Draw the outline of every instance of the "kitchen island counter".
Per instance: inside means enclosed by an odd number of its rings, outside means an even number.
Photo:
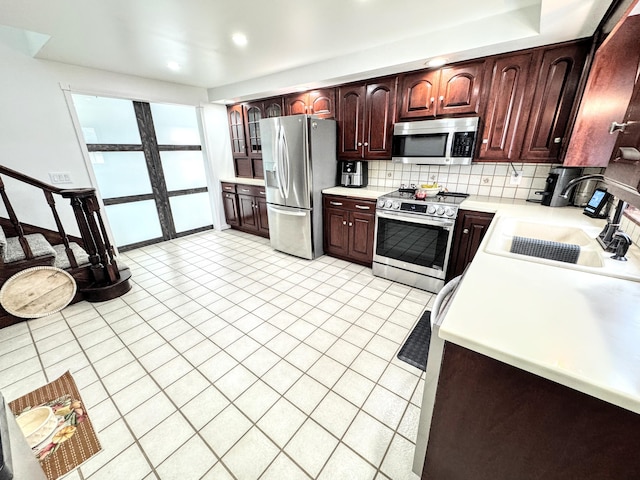
[[[498,199],[487,197],[469,197],[460,208],[496,213],[495,217],[473,261],[470,265],[439,331],[443,339],[634,412],[640,413],[640,294],[640,282],[488,253],[485,249],[492,234],[499,234],[500,217],[514,217],[520,220],[582,228],[592,239],[598,235],[606,221],[592,219],[582,214],[582,210],[574,207],[552,208],[519,200]],[[629,249],[627,266],[634,270],[640,263],[640,250],[634,245]]]

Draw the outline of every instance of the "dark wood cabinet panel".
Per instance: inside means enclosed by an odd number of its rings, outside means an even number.
[[[625,479],[640,478],[640,415],[578,391],[446,341],[438,382],[423,471],[422,479],[474,480],[595,479]]]
[[[400,107],[398,117],[399,120],[410,120],[418,118],[423,118],[435,116],[435,104],[440,76],[440,70],[431,70],[405,74],[399,76],[399,89]]]
[[[324,212],[324,251],[329,255],[370,266],[373,259],[373,252],[375,221],[375,202],[370,200],[357,199],[335,196],[324,196],[323,202]]]
[[[232,153],[233,157],[242,157],[247,155],[245,136],[244,113],[243,107],[240,103],[236,105],[232,105],[227,107]]]
[[[238,226],[240,222],[239,218],[238,209],[238,201],[236,193],[231,193],[223,192],[223,207],[226,221],[228,225],[233,226]]]
[[[447,269],[446,280],[447,281],[463,273],[468,264],[472,261],[489,226],[495,214],[466,210],[459,210],[454,229],[454,235],[449,262]]]
[[[484,61],[478,61],[444,68],[437,70],[426,70],[401,75],[399,79],[399,87],[400,97],[398,103],[400,107],[398,113],[398,120],[408,120],[432,117],[438,115],[444,115],[449,116],[478,114],[480,106],[482,81],[484,73]]]
[[[321,118],[335,118],[335,88],[328,88],[326,89],[319,89],[285,96],[285,109],[287,115],[304,114],[311,114],[319,116]]]
[[[240,184],[222,183],[223,195],[223,206],[227,223],[234,228],[259,235],[269,237],[269,228],[267,206],[264,187],[258,186]]]
[[[640,14],[627,18],[611,33],[595,54],[564,160],[565,166],[583,166],[606,167],[612,155],[618,136],[609,134],[609,130],[613,121],[620,123],[624,117],[632,95],[640,62],[640,48],[638,48],[638,40],[640,33]]]
[[[252,159],[248,157],[238,157],[234,159],[234,168],[236,177],[249,178],[253,178],[253,174]]]
[[[590,42],[582,42],[546,49],[540,52],[541,60],[537,62],[536,77],[531,79],[531,83],[534,88],[532,96],[532,104],[525,131],[522,151],[520,158],[525,161],[546,162],[554,162],[558,161],[562,146],[565,141],[565,136],[578,87],[590,46]]]
[[[394,116],[396,89],[396,77],[391,78],[379,79],[375,82],[355,84],[339,87],[338,92],[338,113],[337,117],[339,134],[339,145],[338,158],[343,159],[391,159],[391,145]]]
[[[437,104],[437,115],[443,115],[478,114],[480,106],[480,94],[482,81],[484,70],[484,62],[475,62],[473,63],[442,68],[440,77]]]
[[[483,117],[484,127],[478,158],[496,160],[516,160],[520,154],[523,130],[520,125],[526,122],[526,114],[528,107],[525,101],[528,88],[529,76],[533,53],[503,57],[490,62],[489,89],[485,112]]]
[[[244,108],[246,127],[246,134],[248,153],[249,157],[262,156],[261,138],[260,133],[259,121],[263,118],[263,114],[262,110],[263,106],[263,101],[252,103],[247,103]]]

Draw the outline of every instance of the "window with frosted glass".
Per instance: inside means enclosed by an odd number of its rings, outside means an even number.
[[[202,151],[161,151],[160,156],[165,180],[168,191],[182,190],[207,187],[204,163]]]
[[[132,102],[129,100],[73,94],[72,98],[86,144],[140,144],[141,142],[136,118]]]
[[[200,145],[201,143],[196,111],[195,107],[189,106],[158,104],[150,104],[157,141],[161,145]]]
[[[176,196],[170,198],[170,204],[176,232],[183,232],[212,225],[212,215],[209,195],[206,191],[202,193]]]
[[[147,166],[143,152],[90,152],[91,162],[102,198],[112,198],[153,193],[148,173]]]
[[[162,237],[162,231],[158,217],[155,203],[152,199],[147,201],[131,202],[120,204],[104,206],[114,238],[115,243],[118,247],[129,245]]]

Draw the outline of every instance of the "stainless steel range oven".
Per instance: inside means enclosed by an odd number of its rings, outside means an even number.
[[[455,194],[456,196],[442,195],[432,198],[416,199],[412,192],[405,192],[400,190],[379,198],[377,203],[373,262],[372,269],[374,275],[436,293],[443,287],[450,253],[454,226],[459,204],[466,194]]]

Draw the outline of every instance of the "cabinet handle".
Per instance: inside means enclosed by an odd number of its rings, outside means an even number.
[[[484,144],[488,144],[488,142],[489,140],[485,138],[485,139],[482,140],[483,145]]]
[[[341,206],[344,205],[340,202],[338,202],[330,201],[330,204],[334,206]]]
[[[624,132],[626,128],[629,125],[626,123],[620,123],[613,121],[610,126],[609,133],[612,134],[618,131],[623,132]]]
[[[358,142],[358,144],[357,144],[359,147],[362,146],[362,142]]]
[[[343,225],[346,225],[348,223],[345,221],[343,221]]]
[[[370,206],[357,205],[357,204],[354,206],[358,209],[365,210],[370,210]]]
[[[439,99],[441,104],[443,105],[444,103],[444,98],[445,98],[444,96],[440,96]]]
[[[265,191],[260,191],[259,193],[262,195],[266,194],[265,193]]]
[[[368,142],[364,142],[364,146],[368,146]]]
[[[430,100],[430,105],[433,105],[435,100],[435,97],[431,97]]]
[[[353,226],[353,223],[351,222],[349,222],[348,226],[349,224],[349,227]]]
[[[468,234],[469,233],[469,229],[468,228],[464,228],[462,233],[464,234]]]

